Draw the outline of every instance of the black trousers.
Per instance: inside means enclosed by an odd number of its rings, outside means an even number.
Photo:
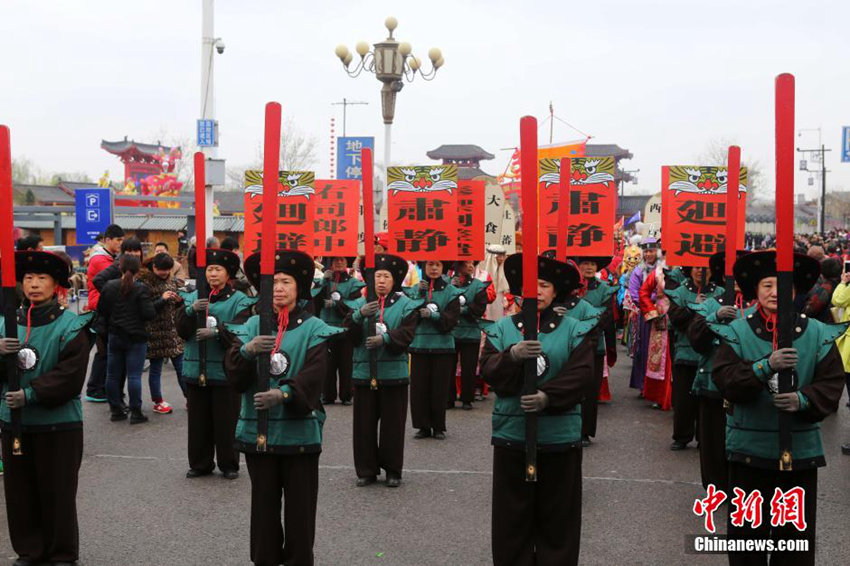
[[[727,523],[728,539],[805,539],[809,541],[808,552],[771,552],[769,562],[767,552],[729,553],[729,566],[814,566],[815,560],[816,519],[817,495],[817,469],[784,472],[750,467],[738,462],[729,462],[729,486],[731,490],[737,487],[749,494],[757,488],[764,499],[762,505],[762,522],[759,528],[753,530],[750,523],[746,523],[741,527],[733,527],[730,516]],[[790,524],[778,527],[771,527],[771,501],[776,487],[786,491],[797,486],[805,489],[805,503],[804,510],[807,527],[803,533]],[[729,505],[730,515],[735,506]]]
[[[97,345],[93,359],[86,387],[86,395],[103,396],[105,399],[106,393],[107,348],[107,337],[98,335],[97,340]]]
[[[432,429],[436,432],[444,432],[446,428],[446,400],[448,396],[447,389],[450,376],[454,375],[456,360],[456,353],[411,353],[410,399],[412,422],[414,429]]]
[[[695,439],[698,414],[698,399],[691,392],[697,369],[694,365],[674,364],[673,368],[672,383],[672,390],[673,418],[674,424],[672,437],[674,441],[687,443]]]
[[[229,386],[207,386],[203,387],[193,384],[187,384],[188,418],[188,456],[190,468],[202,472],[210,472],[214,470],[216,463],[222,472],[239,470],[239,457],[235,447],[235,430],[239,415],[241,399],[239,394]]]
[[[725,451],[725,438],[726,414],[722,399],[703,396],[698,396],[698,414],[699,424],[697,432],[698,436],[701,474],[703,486],[706,487],[710,484],[714,484],[717,489],[729,493],[728,486],[728,464]]]
[[[597,428],[598,402],[598,398],[603,378],[603,373],[605,360],[604,355],[596,355],[594,358],[593,379],[585,392],[583,401],[581,403],[582,425],[582,436],[595,437]]]
[[[319,454],[275,455],[246,453],[246,462],[251,481],[251,506],[250,547],[251,561],[258,566],[276,566],[283,564],[290,566],[308,566],[314,563],[313,550],[315,535],[315,524],[319,482],[318,475]],[[281,524],[281,510],[283,506],[283,524]]]
[[[341,336],[331,339],[327,343],[329,348],[330,360],[323,390],[323,401],[330,404],[336,401],[338,395],[341,401],[350,401],[352,397],[353,346],[345,334]],[[339,388],[337,391],[337,373],[339,381]]]
[[[12,433],[7,431],[2,432],[2,457],[5,470],[3,479],[9,532],[13,549],[20,557],[33,563],[66,561],[73,562],[79,558],[79,538],[76,503],[79,470],[83,452],[83,429],[27,434],[22,435],[22,455],[12,455]]]
[[[459,361],[461,369],[461,383],[460,398],[461,402],[465,404],[473,402],[476,382],[476,375],[478,364],[480,346],[480,342],[462,342],[456,341],[457,359]],[[455,373],[454,371],[450,374],[448,397],[449,404],[454,404],[457,399],[457,389],[456,384]]]
[[[566,566],[578,564],[581,531],[582,451],[576,448],[561,452],[537,452],[538,482],[530,483],[525,481],[525,451],[496,446],[494,450],[492,508],[492,546],[494,566]]]
[[[372,390],[368,383],[355,383],[355,397],[353,421],[353,450],[356,474],[360,478],[379,476],[381,469],[386,470],[387,477],[401,477],[403,467],[405,426],[407,417],[408,385],[379,385],[378,390]]]

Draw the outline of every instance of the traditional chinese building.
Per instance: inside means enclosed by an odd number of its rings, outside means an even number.
[[[170,155],[172,148],[159,143],[155,144],[142,143],[128,140],[126,135],[123,141],[110,141],[102,140],[101,148],[114,155],[118,156],[125,167],[124,184],[129,179],[133,179],[136,187],[140,186],[142,179],[151,175],[158,175],[163,172],[163,156]]]
[[[493,176],[480,169],[480,162],[483,160],[492,160],[495,156],[476,145],[466,144],[452,144],[448,145],[443,145],[426,153],[427,157],[436,160],[441,160],[444,165],[458,165],[458,176],[459,180],[480,179],[486,180],[491,179],[496,180]]]

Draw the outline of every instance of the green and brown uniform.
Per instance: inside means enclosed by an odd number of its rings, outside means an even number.
[[[688,308],[693,312],[693,317],[687,328],[686,334],[691,346],[699,357],[696,373],[691,392],[698,400],[698,419],[697,436],[700,458],[700,468],[703,487],[713,484],[718,489],[728,492],[728,466],[726,458],[725,443],[726,414],[723,399],[711,376],[712,368],[720,341],[719,336],[712,331],[711,325],[728,323],[717,318],[717,311],[726,303],[724,295],[714,298],[709,298],[700,303],[691,304]],[[738,312],[737,317],[746,316],[756,311],[752,306]]]
[[[328,364],[327,340],[343,332],[341,328],[332,327],[299,307],[290,313],[278,350],[286,361],[280,375],[269,375],[269,388],[283,391],[283,402],[269,409],[268,422],[267,453],[257,453],[257,412],[254,405],[254,396],[258,391],[257,359],[247,351],[245,345],[260,333],[259,315],[252,316],[243,324],[225,325],[224,338],[229,345],[224,362],[228,381],[239,394],[241,405],[236,433],[237,449],[244,453],[252,484],[251,509],[251,560],[257,564],[312,564],[318,489],[318,464],[322,446],[322,430],[326,415],[320,399]],[[281,494],[285,503],[284,522],[281,526]],[[273,331],[276,335],[280,329],[276,316]]]
[[[445,275],[434,279],[424,278],[422,280],[431,283],[429,289],[424,291],[418,286],[409,290],[409,295],[416,301],[424,304],[432,312],[428,318],[420,318],[414,338],[409,347],[411,355],[411,383],[410,400],[413,428],[443,433],[446,429],[446,404],[449,381],[453,378],[456,366],[456,356],[455,341],[452,331],[457,324],[460,314],[460,306],[459,297],[462,293],[460,289],[452,286]]]
[[[700,356],[693,348],[686,334],[695,314],[687,306],[697,303],[699,295],[705,300],[721,296],[725,292],[711,281],[701,288],[689,277],[682,281],[675,289],[665,290],[665,294],[670,300],[668,316],[673,328],[670,332],[671,351],[673,355],[672,378],[673,429],[672,439],[676,442],[686,444],[693,440],[697,434],[698,398],[691,393],[697,373]]]
[[[834,342],[846,329],[847,324],[827,325],[799,314],[793,324],[793,344],[798,356],[793,382],[800,401],[800,410],[791,413],[790,424],[792,440],[793,471],[780,471],[779,412],[773,402],[776,375],[767,361],[774,349],[772,329],[767,328],[764,318],[757,311],[726,325],[712,325],[712,330],[723,339],[713,363],[712,377],[723,398],[729,403],[726,422],[726,451],[729,464],[729,489],[740,488],[748,494],[758,489],[763,496],[762,517],[771,517],[770,503],[776,488],[786,491],[798,487],[805,490],[805,532],[800,532],[790,524],[771,528],[771,521],[765,519],[758,528],[728,526],[729,539],[808,539],[809,552],[795,552],[783,558],[796,565],[814,564],[817,496],[817,468],[826,465],[819,422],[837,410],[844,386],[844,364]],[[765,557],[730,552],[730,564],[748,564]],[[770,561],[783,559],[782,555],[775,552]]]
[[[383,346],[375,350],[369,350],[364,346],[368,323],[360,313],[360,308],[366,304],[365,298],[361,297],[347,303],[351,309],[344,322],[354,347],[353,379],[355,394],[353,426],[353,450],[356,475],[360,478],[377,477],[384,468],[388,477],[401,478],[403,468],[405,427],[408,408],[409,360],[407,349],[414,337],[419,319],[417,310],[422,304],[399,292],[389,294],[380,304],[376,322],[383,325]],[[375,352],[377,373],[375,387],[371,385],[370,356]]]
[[[205,381],[199,381],[200,372],[199,345],[196,337],[197,317],[191,305],[197,300],[197,291],[183,295],[184,305],[176,311],[176,323],[178,334],[185,342],[183,370],[188,404],[188,456],[190,469],[203,473],[212,472],[217,464],[222,472],[239,471],[239,458],[234,445],[234,434],[239,412],[239,396],[227,381],[223,364],[225,349],[218,332],[214,338],[206,340]],[[218,330],[226,323],[247,318],[257,298],[251,298],[227,284],[217,293],[211,291],[209,299],[209,316],[216,318]]]
[[[462,292],[459,296],[460,312],[458,323],[452,331],[455,340],[457,355],[457,360],[461,367],[460,390],[460,399],[463,404],[469,404],[473,403],[478,364],[479,352],[481,345],[481,331],[479,322],[484,314],[488,303],[488,288],[493,282],[484,281],[471,277],[464,277],[460,285],[455,287]],[[453,374],[450,379],[448,395],[448,401],[450,405],[454,404],[457,398],[457,390],[456,381]]]
[[[330,279],[322,279],[320,287],[315,297],[320,318],[328,325],[341,328],[347,311],[344,302],[355,299],[360,296],[365,285],[362,281],[352,277],[346,272],[335,271]],[[328,343],[331,358],[323,392],[323,403],[330,404],[335,402],[338,394],[340,401],[347,402],[351,400],[352,392],[352,370],[353,344],[347,335],[343,333],[330,339]],[[323,305],[326,300],[333,301],[333,306],[328,308]],[[337,373],[339,386],[337,390]]]
[[[619,287],[600,280],[596,277],[586,279],[587,285],[587,292],[580,298],[592,307],[601,311],[601,316],[596,334],[593,377],[594,381],[589,386],[582,404],[582,437],[595,437],[597,428],[598,400],[604,373],[605,356],[607,352],[612,365],[616,360],[616,338],[613,319],[615,297]]]
[[[523,564],[548,564],[569,565],[578,563],[581,522],[582,449],[581,444],[582,421],[581,402],[593,378],[595,342],[592,338],[598,319],[581,321],[557,314],[549,308],[540,312],[538,340],[542,343],[543,354],[538,360],[537,389],[546,393],[549,400],[547,408],[538,415],[537,458],[538,474],[537,483],[525,482],[525,415],[519,403],[524,381],[524,363],[513,359],[510,352],[512,346],[523,340],[522,314],[504,318],[487,328],[481,359],[482,374],[497,396],[492,415],[492,443],[494,447],[492,531],[493,559],[496,566]]]
[[[13,455],[13,439],[10,410],[5,401],[0,401],[0,427],[2,431],[2,454],[5,471],[3,480],[10,539],[15,552],[23,559],[33,564],[47,562],[75,562],[79,557],[79,539],[76,502],[78,475],[83,453],[83,418],[80,394],[85,380],[90,350],[94,337],[89,329],[94,313],[76,315],[65,309],[54,299],[29,311],[30,325],[27,329],[27,307],[18,310],[17,333],[24,348],[32,348],[37,354],[37,363],[29,370],[20,370],[20,386],[26,396],[26,404],[21,410],[21,433],[22,455]],[[0,364],[3,399],[9,390],[5,364]],[[0,332],[5,336],[4,318],[0,317]]]

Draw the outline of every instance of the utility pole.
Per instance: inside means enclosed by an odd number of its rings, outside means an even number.
[[[832,150],[825,148],[825,145],[821,144],[819,149],[803,149],[797,148],[797,152],[802,153],[806,153],[819,154],[819,158],[821,163],[821,168],[820,172],[821,176],[821,192],[820,199],[819,222],[819,233],[825,233],[825,213],[826,179],[826,175],[827,171],[825,163],[825,153]],[[801,167],[801,170],[809,172],[818,172],[809,169]]]
[[[368,102],[358,101],[349,101],[345,98],[340,102],[335,102],[330,104],[335,105],[343,105],[343,128],[342,137],[346,137],[346,128],[347,110],[347,106],[352,105],[368,105]]]

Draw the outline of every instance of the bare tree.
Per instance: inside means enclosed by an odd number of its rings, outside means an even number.
[[[282,170],[312,170],[317,163],[317,145],[318,141],[316,137],[303,131],[297,125],[292,117],[283,117],[281,135],[280,161]],[[244,185],[244,174],[247,169],[263,169],[263,147],[261,143],[257,143],[255,151],[255,158],[251,163],[238,166],[229,166],[226,171],[227,183],[227,188],[233,190],[241,190]]]
[[[728,148],[732,145],[738,145],[734,139],[730,138],[721,137],[710,140],[704,148],[702,152],[697,156],[698,165],[711,166],[725,166],[728,162]],[[763,169],[761,163],[757,160],[742,161],[741,166],[747,168],[748,180],[747,179],[748,201],[752,201],[758,197],[763,177]]]

